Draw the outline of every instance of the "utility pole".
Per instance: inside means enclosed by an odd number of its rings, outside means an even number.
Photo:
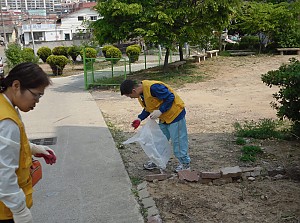
[[[33,32],[32,27],[32,18],[29,18],[30,24],[30,29],[32,40],[33,50],[35,55],[35,44]]]
[[[5,48],[7,48],[7,44],[5,43],[7,43],[6,39],[6,35],[4,22],[3,17],[2,4],[2,0],[0,0],[0,5],[1,17],[3,30],[4,40],[4,44]]]

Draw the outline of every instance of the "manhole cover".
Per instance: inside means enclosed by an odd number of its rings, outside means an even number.
[[[51,138],[45,138],[35,139],[31,139],[30,142],[38,145],[55,145],[57,141],[57,137],[53,137]]]

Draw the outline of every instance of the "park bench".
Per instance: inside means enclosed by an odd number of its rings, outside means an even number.
[[[230,52],[230,56],[242,56],[255,55],[256,53],[257,52],[247,51],[241,51],[237,52]]]
[[[277,48],[277,51],[279,51],[281,56],[282,55],[284,54],[284,52],[291,51],[297,51],[297,54],[300,55],[300,48]]]
[[[170,68],[175,68],[177,71],[178,69],[178,68],[182,66],[187,62],[185,61],[177,61],[172,63],[171,63],[167,66]]]
[[[211,51],[206,51],[208,58],[212,58],[214,55],[217,56],[218,56],[218,54],[219,50],[209,50]]]
[[[201,63],[199,62],[201,61],[205,61],[207,54],[201,54],[197,55],[193,55],[192,57],[194,58],[195,62]]]

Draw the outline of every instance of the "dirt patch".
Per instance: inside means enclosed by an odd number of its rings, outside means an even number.
[[[186,117],[189,135],[190,156],[192,160],[191,164],[192,170],[207,171],[218,170],[222,167],[237,166],[260,166],[266,169],[279,167],[297,169],[300,164],[300,148],[299,141],[257,140],[248,141],[251,144],[260,145],[265,154],[254,163],[245,163],[238,160],[241,153],[240,146],[236,145],[233,133],[233,123],[248,120],[258,121],[264,118],[276,118],[276,111],[270,107],[270,102],[273,101],[272,95],[277,89],[267,87],[261,80],[261,75],[270,70],[278,69],[282,63],[286,63],[291,56],[248,56],[246,57],[219,57],[208,60],[198,65],[199,71],[210,77],[207,81],[194,84],[188,84],[176,90],[186,104],[187,113]],[[253,182],[243,181],[239,183],[232,183],[219,186],[212,186],[195,183],[179,182],[176,177],[167,180],[149,184],[149,190],[156,203],[163,221],[169,223],[228,222],[300,222],[300,191],[299,182],[288,179],[274,180],[268,177],[260,177]],[[92,93],[106,120],[121,130],[125,140],[135,133],[129,124],[135,119],[141,110],[138,101],[120,96],[120,92],[96,90]],[[142,165],[147,159],[140,146],[133,144],[123,149],[119,149],[130,177],[138,177],[143,179],[150,172],[143,170]],[[167,169],[170,174],[177,164],[176,159],[172,156]]]

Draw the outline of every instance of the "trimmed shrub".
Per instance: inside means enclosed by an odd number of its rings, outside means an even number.
[[[48,47],[42,47],[38,49],[37,54],[41,59],[45,64],[47,59],[52,53],[52,52],[50,48]]]
[[[81,47],[74,45],[70,47],[69,46],[67,53],[68,51],[68,54],[72,59],[75,63],[76,62],[77,56],[80,55]]]
[[[66,57],[62,55],[50,55],[47,59],[46,61],[50,66],[53,72],[53,74],[57,75],[61,75],[63,74],[63,70],[65,66],[69,63],[69,59]]]
[[[52,51],[52,54],[55,55],[62,55],[68,58],[68,47],[62,46],[57,46],[59,47],[54,47]]]
[[[126,54],[128,57],[130,62],[133,63],[137,61],[138,61],[140,53],[141,53],[141,47],[139,45],[135,44],[135,45],[128,46],[126,49]]]
[[[106,45],[102,48],[102,52],[105,58],[106,56],[107,58],[106,54],[107,50],[112,47],[115,47],[112,45]]]
[[[111,62],[115,64],[116,63],[121,59],[122,55],[121,51],[119,51],[121,50],[115,47],[110,47],[106,52],[106,58],[114,58],[116,59],[111,59]]]
[[[93,48],[85,48],[85,54],[86,58],[96,58],[97,56],[97,51]],[[80,52],[81,57],[83,58],[84,50],[83,48]]]

